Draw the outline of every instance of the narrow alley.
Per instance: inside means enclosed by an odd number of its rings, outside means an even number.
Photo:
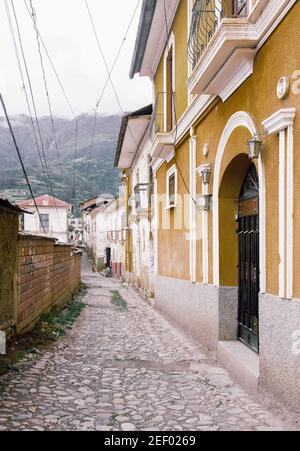
[[[0,430],[74,430],[123,431],[158,430],[162,431],[217,430],[263,430],[290,429],[289,425],[259,402],[253,400],[232,382],[225,370],[219,368],[201,346],[184,335],[134,293],[114,279],[106,279],[90,270],[87,258],[83,257],[83,279],[89,288],[84,301],[86,306],[73,329],[33,362],[25,363],[21,372],[9,375],[2,388],[0,399]],[[121,303],[112,304],[112,293],[120,293]]]

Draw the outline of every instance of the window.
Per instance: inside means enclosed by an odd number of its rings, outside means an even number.
[[[173,128],[175,124],[175,100],[174,102],[175,94],[175,41],[174,34],[172,33],[167,46],[164,56],[164,132],[170,132]]]
[[[39,221],[40,221],[39,225],[39,229],[41,233],[44,233],[49,234],[49,214],[40,214],[40,216]]]
[[[166,180],[167,186],[167,208],[171,209],[172,208],[176,208],[177,202],[177,169],[175,165],[168,170],[167,175],[167,182]]]

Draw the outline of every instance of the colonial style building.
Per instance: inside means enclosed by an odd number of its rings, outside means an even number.
[[[81,211],[83,223],[83,240],[88,253],[94,262],[95,268],[99,271],[110,268],[115,276],[125,279],[125,251],[126,231],[124,223],[125,209],[123,196],[116,198],[98,196],[98,197],[86,201],[81,204]]]
[[[56,238],[59,242],[68,243],[69,239],[68,218],[72,210],[72,205],[61,200],[48,195],[45,195],[35,198],[35,203],[32,199],[24,201],[18,204],[20,207],[28,211],[31,214],[24,214],[24,232],[35,235],[40,235],[52,238]],[[38,211],[37,210],[35,204],[37,205]]]
[[[300,406],[300,357],[298,342],[300,335],[300,184],[300,161],[296,153],[300,145],[300,27],[300,2],[293,0],[144,0],[130,77],[138,73],[153,81],[154,106],[149,135],[151,144],[143,155],[149,160],[153,176],[156,230],[154,234],[155,265],[155,305],[210,349],[218,353],[220,361],[231,370],[239,381],[252,389],[258,387],[272,393],[295,408]],[[124,169],[132,168],[132,158],[138,150],[134,143],[131,156],[123,142],[118,166]]]
[[[149,130],[152,113],[152,104],[135,112],[125,114],[122,121],[116,153],[115,166],[123,170],[124,175],[123,180],[125,187],[126,209],[125,213],[126,231],[126,254],[125,277],[127,282],[140,290],[142,295],[148,298],[152,298],[154,290],[154,236],[152,228],[151,203],[152,185],[152,170],[149,166],[149,153],[151,149],[151,142],[149,139]]]

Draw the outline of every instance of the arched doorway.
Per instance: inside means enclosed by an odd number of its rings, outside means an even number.
[[[252,163],[242,184],[238,202],[238,307],[238,339],[258,353],[259,347],[259,311],[260,269],[259,228],[259,180],[256,165]]]

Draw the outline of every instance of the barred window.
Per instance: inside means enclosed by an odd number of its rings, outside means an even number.
[[[49,214],[40,214],[40,226],[39,228],[41,233],[45,233],[48,234],[49,232]]]

